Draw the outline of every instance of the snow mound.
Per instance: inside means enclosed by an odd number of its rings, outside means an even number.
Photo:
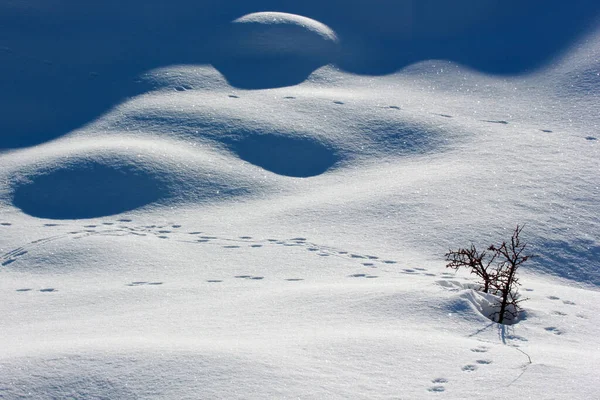
[[[233,86],[256,89],[261,88],[289,86],[302,82],[317,68],[335,61],[338,48],[338,38],[333,30],[320,22],[299,15],[277,12],[261,12],[246,15],[233,21],[223,35],[223,39],[218,44],[218,54],[214,64]]]
[[[233,21],[231,38],[235,40],[235,53],[241,55],[254,56],[258,54],[275,54],[290,53],[307,56],[318,56],[329,57],[330,53],[338,45],[338,39],[334,31],[326,25],[312,19],[298,15],[278,12],[260,12],[246,15]]]
[[[59,143],[37,151],[32,150],[24,154],[34,157],[38,153],[39,161],[24,157],[22,164],[6,174],[11,183],[11,192],[8,199],[16,207],[25,213],[35,217],[55,219],[75,219],[103,217],[152,206],[171,205],[187,201],[214,204],[248,192],[247,187],[259,188],[259,182],[249,182],[247,177],[233,171],[227,171],[223,160],[203,153],[193,152],[184,147],[164,142],[145,144],[143,140],[137,139],[115,144],[106,145],[103,139],[98,139],[91,145],[62,145],[67,148],[61,152]]]

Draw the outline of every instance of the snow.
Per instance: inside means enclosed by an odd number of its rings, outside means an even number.
[[[599,131],[600,55],[599,6],[589,1],[517,8],[495,2],[462,1],[450,7],[443,2],[354,2],[347,6],[309,1],[294,6],[259,0],[247,4],[178,0],[168,4],[152,1],[119,6],[70,2],[6,2],[0,5],[0,106],[0,305],[0,398],[98,398],[350,398],[363,399],[496,398],[595,398],[600,358],[596,335],[600,305],[600,182]],[[524,311],[515,325],[498,325],[488,319],[490,297],[475,290],[473,275],[444,269],[446,250],[475,243],[480,248],[508,239],[516,224],[524,224],[523,238],[536,256],[520,270]]]

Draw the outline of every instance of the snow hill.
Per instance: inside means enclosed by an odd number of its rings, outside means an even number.
[[[271,398],[336,399],[522,398],[563,399],[596,398],[600,355],[595,343],[600,311],[600,113],[600,4],[594,1],[408,1],[159,1],[101,2],[93,4],[71,0],[0,1],[0,260],[0,398],[163,399]],[[482,248],[509,238],[516,224],[525,224],[523,235],[535,257],[520,270],[524,311],[515,325],[494,324],[486,314],[487,302],[470,274],[445,269],[444,252],[473,243]]]

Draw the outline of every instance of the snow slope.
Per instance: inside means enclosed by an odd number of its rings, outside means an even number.
[[[600,355],[595,344],[600,304],[600,217],[599,132],[600,55],[599,6],[589,0],[574,4],[530,2],[525,6],[494,1],[427,2],[352,2],[353,8],[337,2],[196,2],[186,1],[91,5],[59,0],[51,2],[4,2],[0,4],[2,105],[5,116],[0,123],[0,311],[0,398],[246,398],[483,398],[595,398]],[[524,235],[536,257],[521,270],[525,311],[517,324],[495,325],[482,312],[485,301],[469,275],[444,270],[444,252],[473,242],[482,247],[508,238],[516,224],[525,224]]]

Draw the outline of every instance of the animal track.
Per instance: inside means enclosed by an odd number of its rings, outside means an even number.
[[[0,222],[0,226],[12,226],[12,224],[7,222],[2,222],[1,224]]]
[[[46,293],[52,292],[56,292],[59,291],[53,288],[43,288],[45,289],[41,289],[38,291]]]
[[[349,275],[349,277],[360,278],[366,278],[370,279],[377,278],[377,276],[364,274],[360,273],[355,274]]]
[[[589,141],[594,141],[599,140],[595,137],[591,136],[587,136],[585,139]]]
[[[548,133],[552,133],[554,131],[546,129],[541,129],[542,132]]]
[[[552,314],[558,316],[566,316],[567,314],[567,313],[560,311],[552,311]]]
[[[563,303],[563,304],[568,305],[576,305],[576,303],[572,301],[568,300],[564,300]]]
[[[430,392],[443,392],[445,391],[445,387],[441,385],[436,385],[426,389]]]
[[[550,326],[552,327],[549,327],[543,328],[547,331],[556,335],[562,335],[563,333],[563,331],[562,331],[556,327]]]
[[[401,108],[399,106],[391,105],[387,107],[390,109],[400,110]]]
[[[18,289],[15,291],[20,292],[27,292],[33,290],[30,288],[21,288],[23,289]]]
[[[547,298],[550,300],[559,300],[560,298],[556,296],[548,296]]]
[[[302,278],[288,278],[284,280],[292,282],[302,281],[305,279]]]
[[[164,283],[162,282],[153,282],[139,281],[135,281],[125,285],[128,286],[139,286],[150,285],[154,286],[161,285]]]
[[[507,334],[506,339],[511,340],[515,340],[519,341],[526,342],[529,340],[527,338],[517,335],[508,335]]]
[[[63,226],[63,233],[34,240],[10,251],[0,256],[0,266],[4,267],[14,263],[37,247],[58,240],[78,240],[94,236],[125,236],[150,237],[183,243],[195,244],[216,245],[226,249],[234,250],[246,246],[257,250],[266,246],[298,247],[321,257],[335,257],[358,261],[361,267],[376,268],[381,266],[398,264],[396,260],[384,259],[374,255],[352,252],[329,246],[324,246],[310,241],[305,236],[299,236],[286,239],[269,238],[265,239],[257,239],[248,235],[233,237],[210,235],[201,231],[180,231],[182,225],[174,222],[170,222],[166,224],[133,224],[133,220],[129,218],[120,218],[113,221],[107,220],[97,223],[88,223],[84,225],[61,223],[48,223],[40,225],[48,227]],[[419,271],[426,271],[426,268],[406,268],[405,273],[415,274]],[[150,282],[131,282],[128,286],[137,286],[154,284]],[[370,279],[378,278],[378,276],[367,274],[355,276]],[[264,277],[249,277],[258,280]],[[3,225],[9,225],[6,221]]]
[[[492,360],[484,359],[479,359],[481,360],[476,360],[476,363],[482,365],[488,365],[493,363],[493,361]]]
[[[489,348],[485,346],[479,346],[475,348],[472,348],[471,350],[472,352],[479,353],[485,353],[489,351]]]
[[[214,280],[207,280],[207,282],[212,283],[219,283],[224,281],[220,280],[212,279]]]
[[[502,124],[507,125],[508,123],[507,121],[503,120],[483,120],[483,122],[493,123],[498,124]]]
[[[477,370],[477,366],[475,365],[470,364],[463,366],[461,369],[466,372],[473,372]]]
[[[237,275],[239,276],[235,276],[235,278],[241,279],[256,280],[262,280],[265,278],[261,276],[242,275]]]

